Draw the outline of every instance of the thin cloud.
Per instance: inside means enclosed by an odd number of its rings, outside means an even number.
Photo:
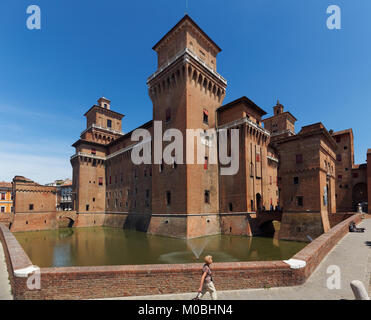
[[[35,181],[42,184],[52,182],[57,179],[71,178],[72,174],[72,168],[68,158],[60,157],[45,157],[26,154],[20,156],[19,154],[11,153],[5,153],[1,152],[0,161],[0,180],[7,181],[11,181],[15,175],[22,175]]]

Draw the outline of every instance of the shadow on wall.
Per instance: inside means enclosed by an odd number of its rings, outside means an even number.
[[[131,215],[129,214],[126,219],[123,225],[124,230],[125,229],[134,230],[142,232],[147,232],[151,221],[151,216],[149,215],[137,216],[139,215]]]

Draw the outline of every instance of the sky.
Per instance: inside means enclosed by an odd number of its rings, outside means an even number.
[[[156,55],[151,47],[185,15],[186,0],[127,1],[111,0],[78,1],[74,0],[3,0],[1,8],[0,37],[0,180],[10,181],[16,175],[22,175],[43,184],[62,178],[71,178],[72,170],[69,160],[74,151],[71,146],[87,126],[83,114],[103,95],[111,100],[112,110],[125,114],[122,131],[127,132],[152,119],[152,104],[147,92],[146,79],[156,71]],[[296,131],[305,125],[322,121],[326,128],[335,131],[352,128],[355,136],[355,163],[365,163],[367,148],[371,148],[370,130],[371,108],[371,1],[321,0],[188,0],[188,13],[197,23],[223,50],[218,56],[218,71],[228,82],[227,93],[224,104],[246,95],[270,115],[277,99],[297,118]],[[35,4],[41,8],[41,30],[30,30],[26,27],[27,7]],[[327,29],[327,7],[334,4],[341,8],[341,30]]]

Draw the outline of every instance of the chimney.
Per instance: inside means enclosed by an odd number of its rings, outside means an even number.
[[[108,99],[104,97],[100,97],[102,98],[99,98],[97,102],[98,102],[98,106],[103,107],[101,108],[108,109],[109,111],[110,107],[110,102],[112,102]]]

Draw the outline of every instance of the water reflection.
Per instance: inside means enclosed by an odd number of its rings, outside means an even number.
[[[34,264],[43,267],[80,266],[109,265],[144,264],[183,263],[189,263],[201,261],[204,255],[212,254],[215,262],[274,260],[289,259],[297,252],[304,247],[307,243],[287,241],[281,241],[271,238],[218,235],[188,240],[176,239],[151,235],[135,231],[104,227],[96,227],[92,228],[61,229],[50,231],[39,231],[14,234]]]

